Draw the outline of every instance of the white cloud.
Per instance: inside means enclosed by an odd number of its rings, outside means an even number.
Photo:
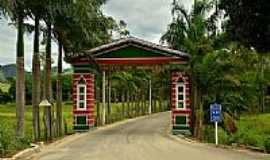
[[[0,34],[1,32],[0,39],[0,65],[10,64],[12,63],[16,63],[16,40],[17,34],[16,36],[17,31],[15,27],[8,24],[11,22],[9,22],[5,19],[1,19],[0,22]],[[32,66],[33,40],[33,34],[27,33],[24,36],[24,44],[25,64],[25,69],[29,71],[30,71]],[[52,46],[52,56],[55,62],[56,62],[57,54],[57,46],[53,41]],[[64,64],[64,68],[65,67],[69,66],[66,64]],[[42,46],[40,48],[41,52],[42,50]]]
[[[128,28],[132,36],[134,36],[157,43],[158,43],[161,36],[166,30],[167,26],[171,20],[171,4],[172,0],[109,0],[103,7],[104,13],[111,16],[117,20],[124,20],[128,24]],[[0,65],[15,63],[16,57],[16,28],[8,25],[8,21],[4,19],[0,19]],[[31,61],[32,59],[32,54],[33,34],[26,34],[24,39],[25,41],[25,66],[27,70],[30,70],[32,65]],[[57,62],[57,45],[53,42],[52,50],[52,54],[55,62]],[[189,9],[193,1],[189,0],[182,0],[183,5],[184,5]],[[64,63],[64,67],[68,67],[68,64]]]
[[[127,23],[129,31],[130,31],[132,36],[134,36],[157,43],[158,43],[161,36],[166,30],[167,26],[171,20],[171,6],[172,0],[109,0],[103,8],[105,14],[113,17],[117,20],[123,20]],[[189,0],[182,0],[182,4],[189,9],[193,1]]]

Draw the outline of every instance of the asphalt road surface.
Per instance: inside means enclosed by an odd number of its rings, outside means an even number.
[[[77,138],[65,138],[64,141],[59,144],[53,144],[46,147],[39,153],[30,159],[43,160],[251,160],[270,159],[268,155],[247,151],[238,151],[234,150],[217,148],[209,145],[186,141],[179,138],[174,138],[168,135],[170,119],[170,113],[166,112],[150,116],[127,121],[93,131],[79,135]]]

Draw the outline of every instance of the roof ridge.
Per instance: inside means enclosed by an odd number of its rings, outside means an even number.
[[[85,51],[84,53],[75,53],[67,54],[67,56],[74,57],[85,56],[85,54],[95,54],[99,52],[102,54],[101,52],[105,51],[104,50],[119,46],[120,45],[128,43],[128,45],[133,43],[139,45],[150,48],[153,50],[158,50],[166,53],[171,54],[176,56],[189,58],[190,56],[190,55],[184,52],[177,50],[172,49],[166,46],[165,46],[155,43],[138,38],[137,37],[129,36],[130,37],[121,38],[117,40],[110,43],[99,46]]]

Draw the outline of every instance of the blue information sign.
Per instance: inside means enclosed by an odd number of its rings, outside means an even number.
[[[220,122],[221,120],[221,105],[216,103],[212,104],[210,106],[210,118],[211,122]]]

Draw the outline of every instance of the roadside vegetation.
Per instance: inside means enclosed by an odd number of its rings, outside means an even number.
[[[0,129],[0,157],[9,157],[20,150],[30,147],[30,145],[33,141],[32,128],[32,107],[28,105],[26,106],[25,119],[25,137],[20,139],[16,138],[14,129],[16,124],[16,110],[14,102],[9,104],[0,104],[0,122],[1,120]],[[70,134],[73,133],[73,127],[72,106],[69,102],[69,104],[64,104],[63,107],[63,117],[66,127],[66,134]],[[41,111],[41,118],[43,114]],[[44,130],[43,126],[41,129]]]
[[[270,71],[269,45],[270,41],[269,36],[270,31],[267,27],[269,24],[269,6],[266,1],[221,0],[194,0],[193,6],[190,10],[184,7],[181,0],[174,0],[172,4],[172,20],[166,31],[161,38],[161,42],[168,45],[172,48],[185,51],[191,55],[190,63],[181,69],[190,74],[192,87],[192,99],[194,115],[193,136],[202,141],[213,142],[214,133],[209,116],[209,105],[214,102],[222,104],[223,118],[221,136],[221,142],[227,144],[236,143],[254,146],[268,150],[269,145],[269,141],[267,136],[269,128],[266,124],[269,122],[266,118],[269,112],[269,103],[266,97],[269,95]]]
[[[9,83],[4,83],[0,82],[0,90],[5,93],[7,93],[9,91],[10,85]]]
[[[189,63],[184,66],[169,66],[177,70],[180,70],[189,74],[191,81],[191,97],[194,116],[192,132],[194,137],[202,141],[213,142],[213,127],[209,120],[209,105],[214,102],[222,104],[223,114],[222,130],[220,129],[221,142],[225,144],[241,144],[255,146],[269,151],[270,146],[268,121],[269,117],[269,103],[266,98],[270,93],[270,59],[269,55],[270,49],[269,4],[268,0],[254,1],[232,0],[194,0],[191,10],[185,8],[181,0],[172,0],[171,22],[161,38],[161,42],[171,48],[186,52],[191,55]],[[67,0],[55,1],[41,0],[37,1],[25,0],[0,0],[0,19],[5,18],[12,22],[17,28],[16,57],[16,77],[7,80],[1,73],[3,83],[0,83],[0,111],[0,149],[4,156],[28,146],[32,142],[62,137],[65,133],[65,126],[69,127],[67,132],[72,132],[71,125],[71,104],[63,103],[71,100],[71,84],[72,74],[63,72],[62,61],[64,53],[78,53],[114,40],[112,34],[116,33],[122,38],[129,35],[124,21],[117,22],[111,17],[105,16],[102,12],[101,7],[107,0],[85,0],[75,1]],[[107,123],[146,114],[148,104],[148,87],[151,79],[153,86],[153,112],[168,110],[170,97],[169,81],[170,73],[165,72],[162,67],[157,67],[156,71],[151,73],[141,70],[109,73],[106,83],[108,90]],[[24,34],[33,33],[33,52],[32,73],[24,72]],[[98,68],[92,68],[96,75],[96,126],[100,125],[101,113],[101,76]],[[39,116],[44,110],[47,115],[53,114],[53,121],[49,125],[53,130],[53,134],[45,135],[42,129],[43,118]],[[58,45],[58,53],[57,68],[52,68],[52,56],[51,49],[53,39]],[[39,104],[45,98],[55,106],[54,111],[40,109]],[[27,23],[26,19],[31,20],[34,24]],[[45,47],[45,51],[40,51],[41,46]],[[121,114],[115,115],[115,111]]]
[[[270,138],[270,129],[269,125],[270,121],[270,116],[269,112],[264,114],[258,114],[256,115],[252,114],[242,115],[238,121],[236,122],[236,126],[237,130],[235,133],[231,134],[228,133],[224,127],[219,127],[219,133],[218,131],[219,139],[219,143],[222,144],[233,146],[238,147],[236,146],[248,147],[252,149],[254,149],[269,152],[270,150]],[[215,143],[215,137],[214,124],[210,125],[205,125],[203,130],[204,134],[203,141],[209,143]]]

